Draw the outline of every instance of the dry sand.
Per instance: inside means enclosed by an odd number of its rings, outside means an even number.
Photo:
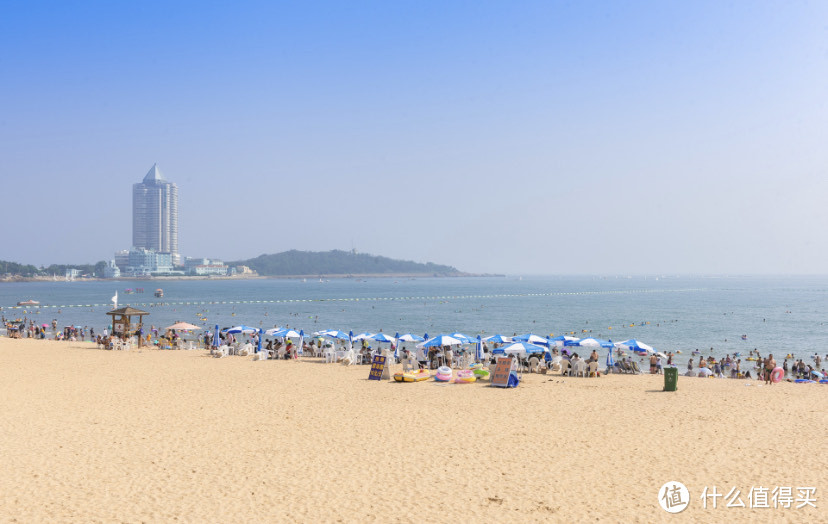
[[[826,523],[828,512],[828,468],[822,452],[828,442],[828,386],[787,384],[761,388],[753,381],[680,378],[677,393],[663,393],[661,376],[612,376],[589,380],[528,374],[517,390],[501,390],[482,383],[470,384],[368,382],[368,366],[342,367],[317,360],[252,362],[248,357],[209,358],[204,351],[101,351],[87,343],[0,339],[0,522],[128,522],[151,521],[223,522],[441,522],[474,520],[528,522],[797,521]],[[705,486],[725,490],[738,487],[747,506],[750,487],[816,487],[817,508],[793,509],[702,508],[699,496]],[[691,492],[690,508],[676,516],[665,513],[657,503],[658,488],[671,479],[685,483]]]

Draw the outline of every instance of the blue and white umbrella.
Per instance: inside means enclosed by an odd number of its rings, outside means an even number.
[[[580,340],[579,338],[566,335],[560,335],[560,336],[549,338],[557,347],[563,347],[567,345],[571,345],[576,342]]]
[[[470,337],[462,333],[456,332],[449,335],[450,336],[457,339],[462,341],[463,344],[468,344],[472,343],[476,341],[476,339]]]
[[[547,339],[534,334],[529,333],[523,335],[512,337],[514,341],[528,342],[532,344],[547,344]]]
[[[615,343],[614,346],[625,350],[633,351],[637,353],[653,354],[655,351],[653,347],[638,341],[634,339],[630,339],[621,342]]]
[[[499,334],[494,335],[481,339],[485,342],[500,343],[508,343],[512,342],[512,338],[508,336],[504,336]]]
[[[258,328],[242,325],[238,325],[240,326],[235,326],[227,329],[224,333],[237,334],[243,333],[247,334],[260,332]]]
[[[465,343],[460,340],[449,335],[442,334],[416,345],[418,346],[415,347],[422,348],[438,347],[456,345],[461,345]]]
[[[218,348],[220,344],[220,335],[219,326],[217,323],[215,326],[215,330],[212,342],[212,346],[215,348]]]
[[[574,345],[582,347],[593,347],[610,348],[610,349],[614,347],[613,342],[590,337],[588,338],[582,339],[576,343],[570,345]]]
[[[504,346],[493,350],[493,354],[515,354],[520,355],[539,354],[543,354],[549,351],[547,348],[526,342],[516,342],[506,346]]]
[[[303,336],[303,332],[298,332],[292,329],[286,328],[276,330],[268,334],[273,337],[280,338],[290,338]]]
[[[482,340],[480,335],[479,334],[477,338],[476,349],[476,359],[478,362],[482,362],[484,358],[483,345],[483,340]]]
[[[316,333],[320,336],[327,338],[345,340],[349,338],[349,334],[338,330],[326,330]]]
[[[352,340],[357,341],[355,340],[371,339],[376,334],[368,332],[364,332],[352,337]]]
[[[298,355],[303,355],[304,335],[304,331],[302,330],[301,329],[298,335],[299,337],[299,341],[297,350],[295,354],[295,358],[298,358]]]
[[[378,334],[374,334],[367,338],[374,340],[378,342],[390,343],[394,343],[397,339],[390,337],[383,333],[376,333]]]

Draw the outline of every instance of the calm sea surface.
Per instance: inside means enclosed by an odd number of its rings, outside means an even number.
[[[288,326],[311,332],[325,329],[431,334],[458,331],[474,336],[478,334],[573,334],[621,341],[633,337],[663,351],[681,350],[684,358],[694,349],[716,356],[758,348],[762,353],[808,355],[828,353],[828,277],[675,277],[669,278],[509,277],[501,278],[336,279],[324,280],[244,280],[64,282],[0,283],[0,305],[6,318],[28,317],[44,324],[56,319],[60,325],[94,326],[98,332],[109,325],[112,296],[118,291],[120,307],[128,304],[150,312],[144,324],[164,327],[180,320],[209,328],[245,324],[264,328]],[[40,301],[41,308],[13,308],[17,302],[29,299]],[[152,296],[155,287],[163,287],[165,295],[161,300]],[[144,288],[144,293],[126,294],[125,289]]]

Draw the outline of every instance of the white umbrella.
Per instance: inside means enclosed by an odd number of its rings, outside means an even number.
[[[372,337],[376,335],[373,333],[365,332],[360,334],[353,337],[353,341],[367,339],[372,339]]]
[[[402,335],[397,339],[404,342],[422,342],[425,340],[424,338],[410,333],[407,333]]]

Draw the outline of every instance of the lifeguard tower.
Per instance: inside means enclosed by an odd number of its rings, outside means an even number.
[[[143,326],[143,316],[147,315],[150,313],[128,306],[121,308],[106,313],[112,317],[112,334],[119,336],[130,336]],[[138,335],[138,346],[142,347],[142,337]],[[137,321],[132,319],[137,316]]]

